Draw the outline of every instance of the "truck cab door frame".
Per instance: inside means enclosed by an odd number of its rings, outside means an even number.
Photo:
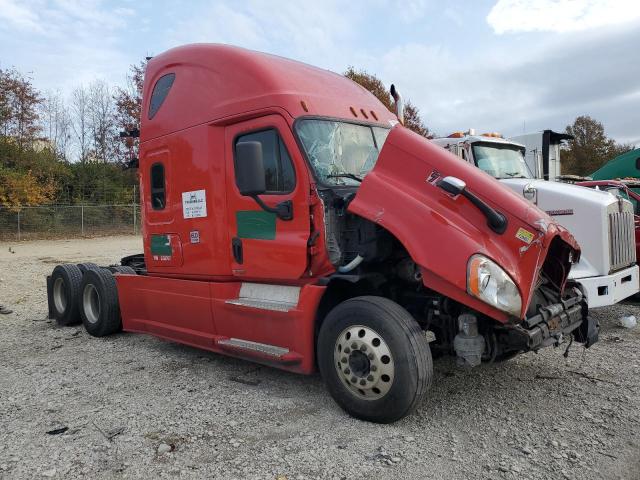
[[[243,279],[266,282],[278,280],[284,282],[295,282],[306,273],[308,261],[308,249],[307,242],[310,235],[310,202],[309,197],[310,185],[309,172],[300,152],[288,122],[279,114],[271,114],[230,125],[225,128],[225,153],[227,202],[231,275]],[[265,144],[263,148],[268,184],[279,186],[276,191],[268,191],[259,198],[271,208],[286,201],[291,201],[293,215],[290,220],[283,220],[273,213],[264,211],[253,198],[241,195],[236,183],[235,170],[235,144],[245,138],[253,140],[263,138]],[[280,185],[277,178],[274,182],[273,174],[280,175],[283,162],[291,162],[295,182],[292,189]],[[269,169],[270,147],[277,150],[276,167]],[[272,137],[270,132],[274,132],[277,139],[268,144],[267,137]]]

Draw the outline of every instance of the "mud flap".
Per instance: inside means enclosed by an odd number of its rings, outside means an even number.
[[[54,309],[52,293],[52,285],[51,276],[46,276],[47,290],[48,312],[48,319],[53,319],[55,318],[54,313]]]
[[[598,341],[599,337],[599,322],[588,314],[588,307],[583,304],[583,320],[579,328],[578,328],[573,332],[574,338],[577,342],[584,344],[585,348],[588,348]]]

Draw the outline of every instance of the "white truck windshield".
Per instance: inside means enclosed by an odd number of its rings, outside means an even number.
[[[510,145],[492,144],[475,144],[472,146],[475,161],[477,167],[496,178],[500,179],[509,178],[533,178],[533,177],[526,164],[522,151],[515,146]]]
[[[329,120],[311,119],[299,120],[296,126],[296,131],[318,180],[323,184],[340,186],[351,185],[358,185],[370,170],[374,167],[390,129],[381,127]]]

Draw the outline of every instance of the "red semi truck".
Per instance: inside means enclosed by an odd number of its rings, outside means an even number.
[[[308,375],[318,368],[333,398],[351,415],[375,422],[392,422],[410,413],[424,399],[432,377],[432,354],[455,354],[461,364],[472,366],[561,343],[572,337],[588,346],[597,341],[598,329],[578,288],[566,278],[581,250],[571,235],[546,214],[487,175],[400,125],[402,105],[398,93],[395,116],[367,91],[343,76],[287,59],[228,46],[199,44],[176,48],[150,59],[145,75],[140,136],[139,174],[143,219],[144,254],[123,258],[119,267],[107,269],[91,265],[58,265],[47,280],[51,315],[62,325],[82,321],[90,334],[101,337],[121,330],[146,334]]]

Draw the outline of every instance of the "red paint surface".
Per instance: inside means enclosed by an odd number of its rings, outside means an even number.
[[[551,241],[557,234],[579,251],[577,244],[569,232],[532,204],[502,185],[495,179],[418,135],[402,127],[395,127],[389,135],[375,167],[364,180],[355,199],[349,206],[350,211],[376,222],[394,234],[403,244],[417,264],[423,269],[426,286],[501,321],[507,320],[505,314],[466,294],[466,272],[468,259],[475,253],[483,254],[500,264],[519,287],[522,299],[522,318],[529,303],[538,270],[542,265]],[[483,214],[463,196],[453,197],[426,180],[435,169],[442,176],[454,176],[466,182],[468,189],[508,218],[508,229],[499,236],[490,230]],[[533,243],[524,254],[519,250],[528,245],[514,235],[520,227],[540,235],[541,243]],[[538,221],[547,226],[546,232],[539,226]]]
[[[314,334],[315,312],[326,287],[309,285],[302,287],[297,308],[287,312],[260,310],[248,307],[232,305],[224,302],[238,297],[241,282],[211,282],[128,275],[116,275],[124,331],[152,334],[159,337],[208,350],[264,363],[295,372],[308,374],[314,371],[315,355]],[[217,342],[230,338],[236,338],[290,349],[289,353],[278,359],[262,354],[222,345]]]

